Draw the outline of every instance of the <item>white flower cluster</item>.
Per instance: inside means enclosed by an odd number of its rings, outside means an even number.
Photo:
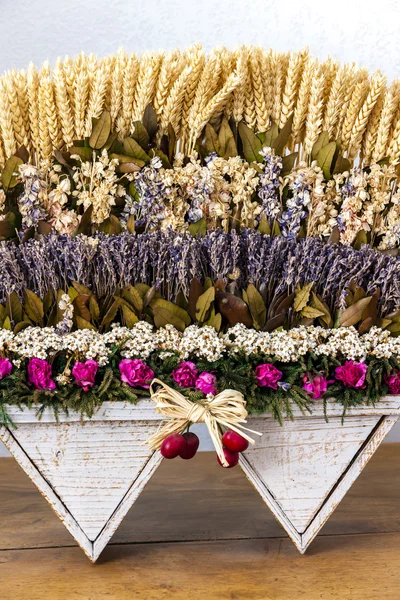
[[[30,327],[16,334],[6,330],[0,330],[0,355],[9,356],[17,367],[21,359],[34,357],[44,359],[50,358],[62,350],[69,356],[81,361],[92,359],[97,361],[101,367],[106,365],[115,345],[121,346],[122,357],[147,359],[154,350],[163,350],[163,356],[168,356],[171,352],[177,352],[182,360],[193,358],[215,361],[227,354],[234,355],[242,351],[248,355],[255,353],[273,357],[283,362],[295,362],[309,352],[334,358],[343,358],[347,360],[364,360],[369,356],[380,358],[400,357],[400,338],[391,337],[390,332],[374,327],[366,334],[360,336],[354,327],[327,329],[319,327],[299,327],[288,331],[258,332],[239,323],[224,334],[218,334],[215,329],[209,326],[199,327],[193,324],[182,333],[170,325],[155,331],[147,322],[139,322],[131,330],[115,324],[109,332],[103,334],[85,329],[62,335],[50,327],[44,328]]]

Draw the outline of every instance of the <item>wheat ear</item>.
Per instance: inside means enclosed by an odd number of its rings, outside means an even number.
[[[341,132],[339,132],[341,139],[342,145],[341,147],[343,151],[347,150],[349,146],[353,129],[358,115],[369,92],[369,83],[368,79],[362,78],[355,86],[344,118]]]
[[[317,69],[317,61],[308,57],[306,60],[303,71],[299,87],[299,91],[297,101],[294,110],[294,115],[292,129],[292,138],[294,143],[299,143],[302,139],[308,111],[310,95],[313,79]]]
[[[186,92],[188,82],[191,76],[191,66],[187,66],[182,72],[173,85],[169,95],[168,95],[161,118],[161,133],[167,131],[169,122],[171,124],[177,137],[180,135],[181,129],[181,123],[184,97]]]
[[[136,89],[130,130],[132,130],[134,121],[140,120],[143,116],[146,107],[153,102],[154,93],[156,84],[161,61],[161,54],[155,54],[143,55],[141,58]]]
[[[246,84],[247,76],[247,58],[245,54],[241,51],[236,51],[234,55],[235,59],[235,69],[241,78],[242,84],[235,89],[233,93],[232,110],[232,115],[237,124],[244,118],[245,112],[245,93],[244,88]]]
[[[74,86],[74,107],[75,127],[76,133],[78,138],[83,138],[85,134],[85,121],[88,98],[89,96],[90,84],[87,66],[84,55],[80,54],[76,60],[74,66],[75,75]]]
[[[162,56],[158,78],[156,84],[153,105],[158,118],[160,120],[167,99],[173,85],[179,75],[182,63],[182,59],[179,52],[173,51]]]
[[[259,48],[254,48],[250,55],[250,70],[255,108],[256,122],[257,131],[263,132],[267,130],[269,126],[269,120],[270,114],[267,108],[265,96],[265,90],[263,82],[263,76],[261,64],[262,64],[262,50]]]
[[[99,118],[105,107],[105,101],[109,77],[109,71],[107,63],[104,63],[97,66],[95,74],[91,81],[86,118],[85,135],[89,136],[92,130],[92,118]]]
[[[4,77],[0,79],[0,126],[5,152],[7,158],[14,154],[17,148],[17,143],[15,138],[10,102],[8,96]]]
[[[28,147],[29,143],[28,133],[26,130],[24,122],[18,101],[18,95],[14,79],[11,73],[7,73],[4,77],[4,86],[8,99],[14,133],[14,134],[18,147],[23,145]]]
[[[243,83],[241,76],[234,72],[228,79],[225,85],[209,102],[204,108],[193,123],[192,131],[190,131],[189,146],[190,150],[193,150],[198,137],[205,126],[214,114],[222,110],[226,104],[233,91]]]
[[[188,119],[191,108],[195,99],[196,93],[201,77],[205,62],[205,57],[200,44],[196,44],[185,52],[183,56],[185,64],[190,68],[190,75],[187,81],[182,106],[181,131],[181,145],[184,149],[188,131]]]
[[[123,82],[128,58],[124,50],[120,49],[117,53],[110,76],[110,113],[113,127],[115,125],[122,106]]]
[[[33,149],[37,152],[40,144],[39,112],[38,105],[39,73],[33,63],[30,63],[27,72],[27,86],[28,108],[28,113],[31,137]]]
[[[387,93],[383,92],[379,97],[377,102],[372,110],[362,142],[361,155],[362,162],[366,165],[370,164],[372,160],[372,156],[376,143],[384,102],[386,101]]]
[[[324,96],[325,74],[322,66],[319,66],[314,73],[312,80],[310,94],[308,111],[305,126],[304,150],[306,155],[312,154],[311,153],[312,148],[322,129],[322,119],[324,103]]]
[[[27,137],[25,145],[30,152],[32,152],[32,147],[30,130],[29,115],[28,109],[29,103],[27,93],[27,75],[25,70],[17,71],[13,70],[13,78],[15,86],[17,93],[18,103]]]
[[[386,77],[378,71],[371,80],[368,94],[357,116],[351,132],[348,155],[350,159],[354,159],[360,149],[363,135],[366,129],[368,122],[368,120],[374,107],[386,84]]]
[[[375,144],[372,155],[372,161],[377,162],[385,157],[389,138],[390,130],[399,100],[400,83],[397,79],[388,90],[383,104],[377,135],[376,143]]]
[[[264,90],[264,97],[266,114],[268,119],[268,126],[270,125],[270,121],[273,107],[274,86],[272,68],[272,51],[270,50],[267,52],[259,48],[258,57],[260,66],[261,76],[262,81]]]
[[[296,98],[298,94],[302,70],[307,58],[307,50],[290,54],[286,79],[283,91],[281,109],[279,123],[278,122],[279,128],[283,128],[290,115],[293,113],[296,101]]]
[[[139,70],[139,60],[134,53],[127,58],[125,71],[122,76],[122,100],[120,113],[116,120],[117,131],[122,139],[124,137],[129,133],[131,126],[134,101],[134,96],[137,83],[137,78]]]
[[[342,103],[344,96],[347,73],[347,68],[345,67],[337,70],[330,89],[326,104],[323,121],[322,128],[323,131],[327,131],[331,140],[334,137],[335,127],[339,118]]]
[[[66,78],[62,62],[58,60],[53,72],[53,80],[56,102],[60,122],[64,141],[67,146],[71,146],[74,138],[74,124],[73,113],[71,108],[67,85]]]

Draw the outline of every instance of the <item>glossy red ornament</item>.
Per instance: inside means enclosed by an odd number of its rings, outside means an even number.
[[[224,434],[222,438],[222,442],[225,447],[230,450],[234,452],[244,452],[249,447],[249,442],[239,434],[232,430],[227,430]]]
[[[224,455],[226,460],[228,463],[228,467],[224,467],[227,468],[231,468],[237,465],[239,460],[239,454],[238,452],[234,452],[226,448],[223,448]],[[218,463],[222,466],[224,466],[220,460],[219,456],[217,454],[217,459]]]
[[[187,460],[193,458],[197,452],[200,443],[199,439],[197,435],[191,432],[183,433],[183,437],[185,440],[185,446],[178,455],[183,459]]]
[[[160,450],[163,457],[167,459],[171,459],[176,458],[185,447],[186,445],[186,441],[182,434],[172,434],[163,440]]]

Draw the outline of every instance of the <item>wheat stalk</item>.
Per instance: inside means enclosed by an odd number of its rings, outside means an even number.
[[[386,84],[386,77],[378,71],[371,80],[370,84],[370,88],[366,98],[357,116],[352,129],[349,145],[348,155],[350,159],[354,159],[360,149],[362,138],[367,126],[369,118],[374,107]]]
[[[290,54],[286,79],[283,91],[280,116],[278,126],[282,128],[294,110],[296,99],[299,89],[301,74],[304,64],[307,59],[307,50]]]
[[[391,125],[395,114],[399,99],[400,83],[397,79],[388,90],[383,104],[376,140],[372,154],[372,161],[377,162],[385,157],[388,143]]]
[[[322,127],[322,120],[324,101],[324,94],[325,76],[323,66],[318,66],[315,71],[312,79],[311,86],[308,110],[305,126],[304,151],[306,155],[311,154],[311,150],[321,131]]]
[[[67,146],[71,146],[74,138],[74,125],[73,112],[70,104],[70,100],[64,68],[61,60],[57,60],[53,75],[53,81],[57,108],[64,141]]]
[[[161,55],[155,53],[152,55],[143,55],[141,59],[140,64],[133,108],[130,131],[132,130],[134,121],[140,120],[143,116],[145,110],[148,105],[152,103],[156,84],[161,61]]]

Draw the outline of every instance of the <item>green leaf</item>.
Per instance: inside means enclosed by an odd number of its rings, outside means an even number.
[[[360,250],[363,244],[367,244],[368,243],[367,234],[364,230],[359,230],[353,243],[353,247],[357,250]]]
[[[263,139],[262,146],[264,147],[268,147],[272,148],[275,141],[279,134],[279,131],[278,126],[276,123],[272,123],[271,127],[265,132],[264,141]]]
[[[89,139],[89,144],[92,148],[97,149],[101,149],[106,143],[109,137],[111,130],[111,116],[108,111],[104,111],[101,115],[94,127],[91,135]]]
[[[6,307],[7,313],[11,320],[12,320],[16,323],[20,323],[23,319],[23,308],[20,300],[17,293],[14,291],[7,297]]]
[[[290,173],[293,169],[295,164],[298,157],[298,152],[294,152],[294,153],[287,155],[282,158],[282,176],[284,176]]]
[[[44,316],[43,303],[39,297],[33,292],[29,290],[25,290],[24,302],[23,307],[26,314],[29,318],[32,321],[36,324],[40,324],[42,321]]]
[[[258,227],[258,231],[264,235],[270,235],[271,233],[271,229],[267,216],[263,213],[261,216],[260,222]]]
[[[150,160],[149,156],[134,139],[130,137],[126,137],[123,141],[124,152],[128,155],[134,157],[132,158],[138,159],[147,164]]]
[[[309,283],[301,287],[298,285],[295,291],[294,308],[295,312],[300,312],[308,303],[310,296],[311,290],[313,286],[313,283]]]
[[[314,144],[312,148],[311,156],[312,160],[316,160],[318,154],[320,150],[324,147],[329,144],[329,133],[326,131],[322,131],[317,140]]]
[[[135,231],[135,220],[134,215],[130,215],[127,221],[126,228],[129,233],[134,233]]]
[[[7,316],[4,321],[2,325],[2,328],[10,331],[12,330],[11,322],[9,317]]]
[[[124,325],[129,328],[132,328],[139,320],[134,311],[133,311],[124,304],[122,304],[121,308],[122,318]]]
[[[85,147],[79,147],[75,145],[68,149],[72,157],[72,155],[77,155],[84,161],[91,161],[93,156],[93,151],[91,148]]]
[[[101,323],[101,327],[104,328],[108,327],[114,320],[121,305],[121,302],[119,298],[115,299],[103,318]]]
[[[253,319],[253,323],[254,327],[258,330],[265,326],[266,318],[266,307],[262,297],[260,293],[253,284],[249,284],[246,291],[247,300],[246,301],[248,305]]]
[[[137,289],[131,285],[129,285],[123,289],[121,295],[124,300],[125,300],[140,314],[143,310],[143,299],[141,295]]]
[[[150,150],[150,156],[152,157],[156,156],[160,158],[162,163],[163,168],[167,169],[171,169],[171,164],[169,159],[167,155],[159,149],[154,148]]]
[[[96,332],[96,327],[94,327],[91,323],[80,316],[78,315],[74,315],[74,317],[78,329],[86,329],[95,330]]]
[[[199,235],[203,238],[206,234],[207,230],[207,225],[206,220],[203,218],[201,219],[195,223],[191,223],[188,228],[189,232],[192,236],[193,237],[197,237],[195,236]]]
[[[289,140],[292,129],[293,118],[294,114],[291,114],[283,127],[274,141],[272,147],[277,155],[283,155],[283,151]]]
[[[10,221],[6,220],[2,221],[0,221],[0,237],[6,239],[12,238],[16,236],[16,231],[15,227]]]
[[[351,169],[351,163],[347,158],[340,156],[339,156],[336,161],[334,167],[333,174],[341,173],[352,170]]]
[[[186,326],[190,325],[191,320],[189,314],[183,309],[172,303],[161,298],[153,299],[150,305],[153,311],[154,317],[154,322],[157,328],[163,327],[168,324],[170,324],[180,331],[184,331]]]
[[[211,287],[202,294],[201,294],[196,303],[196,317],[197,321],[201,323],[205,321],[212,302],[214,301],[215,297],[215,288]]]
[[[92,221],[93,205],[90,205],[85,211],[78,226],[74,232],[72,238],[80,234],[90,235],[92,227]]]
[[[224,158],[235,157],[238,153],[236,145],[234,136],[232,130],[229,125],[228,121],[225,116],[222,120],[220,128],[218,134],[218,142],[220,154]]]
[[[92,295],[92,291],[87,287],[77,282],[73,281],[72,283],[73,289],[75,289],[78,294],[82,295],[86,295],[88,296]],[[70,297],[72,302],[76,297],[76,294],[72,296],[68,291]]]
[[[135,121],[133,124],[133,131],[131,135],[138,144],[143,148],[147,148],[149,144],[149,137],[148,133],[146,129],[141,121]]]
[[[89,308],[91,319],[89,320],[96,322],[99,320],[100,316],[100,310],[99,305],[96,299],[93,294],[89,297]]]
[[[14,328],[14,334],[16,334],[25,329],[28,327],[29,327],[33,324],[29,321],[21,321],[17,323]],[[11,324],[10,322],[10,326],[11,328]]]
[[[144,113],[143,120],[143,125],[148,133],[150,140],[152,140],[156,133],[158,128],[157,116],[153,107],[149,104],[146,108]]]
[[[322,312],[321,319],[330,329],[333,325],[333,320],[330,314],[329,310],[328,305],[313,292],[312,293],[312,301],[311,303],[312,307]]]
[[[215,152],[218,154],[220,149],[219,143],[218,136],[216,132],[213,127],[208,123],[205,128],[204,137],[202,142],[202,146],[204,147],[208,154]]]
[[[89,300],[89,295],[78,295],[73,301],[74,310],[74,314],[80,316],[86,320],[90,322],[91,318],[91,314],[87,304]]]
[[[243,300],[230,293],[222,292],[218,292],[216,295],[216,303],[217,309],[232,327],[238,323],[242,323],[248,327],[251,327],[253,322],[248,306]]]
[[[370,302],[373,296],[367,296],[369,297],[362,298],[355,303],[350,306],[341,314],[340,321],[340,325],[344,327],[355,325],[361,320],[364,311]]]
[[[263,157],[259,153],[262,149],[263,146],[261,141],[251,129],[242,121],[238,124],[238,130],[243,146],[243,153],[246,161],[250,163],[255,162],[263,162]]]
[[[309,306],[305,306],[302,310],[301,312],[301,316],[306,318],[309,319],[313,319],[313,320],[319,317],[323,317],[324,316],[324,312],[313,307]]]
[[[19,172],[19,166],[23,164],[22,159],[14,155],[15,156],[11,156],[6,162],[1,176],[2,185],[6,193],[10,189],[16,186],[18,182],[14,174]]]
[[[325,179],[327,180],[331,179],[331,167],[333,159],[336,149],[336,142],[331,142],[319,150],[316,158],[318,166],[322,169]]]

